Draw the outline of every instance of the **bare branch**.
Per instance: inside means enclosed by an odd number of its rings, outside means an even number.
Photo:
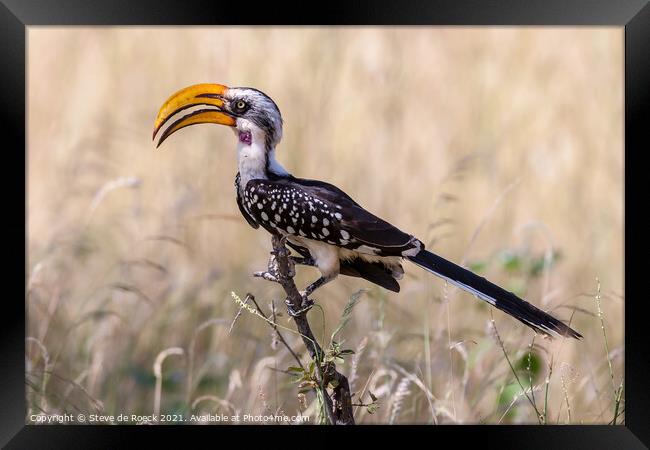
[[[279,339],[287,349],[297,362],[300,367],[304,370],[304,367],[299,357],[287,342],[283,336],[279,331],[274,318],[273,322],[269,320],[267,323],[271,326]],[[268,318],[258,304],[254,296],[251,293],[247,294],[247,299],[249,299],[255,304],[256,308],[261,315],[268,319]]]
[[[325,403],[326,413],[330,424],[354,424],[351,396],[348,379],[336,370],[334,362],[325,362],[325,354],[313,334],[306,315],[306,310],[292,317],[309,353],[317,368],[316,374]],[[288,250],[279,236],[273,234],[272,239],[273,251],[271,261],[275,262],[274,267],[269,267],[269,273],[272,273],[274,280],[282,286],[287,296],[287,301],[294,311],[300,311],[303,307],[303,299],[294,282],[295,271],[293,263],[290,259]],[[328,386],[332,386],[332,392],[331,396],[327,390]]]

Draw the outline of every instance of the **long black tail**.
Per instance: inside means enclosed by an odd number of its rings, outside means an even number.
[[[514,294],[459,266],[426,250],[422,250],[416,256],[408,257],[411,261],[430,272],[471,293],[517,319],[537,331],[550,336],[556,335],[567,336],[579,339],[581,335],[560,321],[527,302],[521,299]]]

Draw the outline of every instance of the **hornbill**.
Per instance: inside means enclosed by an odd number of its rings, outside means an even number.
[[[317,267],[322,275],[304,290],[303,301],[306,310],[312,302],[308,296],[318,288],[341,274],[360,277],[394,292],[399,292],[398,280],[405,274],[400,261],[406,259],[489,303],[546,336],[568,336],[581,339],[580,334],[550,315],[491,282],[425,249],[423,242],[367,211],[342,190],[326,182],[294,177],[276,160],[276,148],[281,139],[283,122],[279,108],[271,98],[259,90],[245,87],[229,87],[218,84],[197,84],[173,93],[161,107],[154,124],[153,140],[164,125],[169,124],[160,136],[157,147],[178,130],[194,124],[213,123],[232,127],[237,139],[238,172],[235,179],[236,199],[242,215],[253,228],[262,227],[272,234],[281,236],[301,257],[292,257],[295,262]]]

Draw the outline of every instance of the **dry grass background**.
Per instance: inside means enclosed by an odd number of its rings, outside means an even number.
[[[493,316],[505,349],[525,387],[532,381],[535,403],[548,423],[609,423],[614,416],[614,392],[623,378],[623,149],[622,30],[610,28],[181,28],[28,28],[28,335],[26,365],[30,412],[97,411],[107,414],[152,414],[158,401],[161,413],[307,413],[316,418],[313,393],[300,402],[296,385],[282,371],[295,363],[261,320],[245,312],[228,333],[238,309],[229,292],[254,293],[265,309],[273,298],[283,312],[281,288],[249,275],[265,267],[271,241],[264,232],[255,231],[240,217],[234,200],[235,140],[229,129],[204,125],[179,132],[156,152],[151,140],[152,125],[159,106],[172,92],[199,81],[258,87],[277,101],[285,121],[284,139],[278,150],[279,159],[294,174],[336,183],[370,210],[423,239],[431,249],[457,262],[462,261],[572,324],[586,337],[582,342],[534,339],[532,331],[496,310]],[[350,377],[355,391],[374,392],[380,407],[373,415],[358,407],[355,418],[362,423],[539,423],[533,408],[522,394],[490,324],[490,308],[410,264],[399,295],[344,276],[313,296],[324,309],[309,312],[313,327],[330,336],[349,297],[360,288],[368,288],[343,333],[344,346],[358,351],[339,367]],[[600,280],[607,349],[596,308],[597,276]],[[158,386],[153,365],[161,351],[180,348],[163,362]],[[313,268],[301,269],[299,286],[317,276]],[[307,358],[298,337],[285,331],[285,338]],[[285,315],[278,322],[292,327]]]

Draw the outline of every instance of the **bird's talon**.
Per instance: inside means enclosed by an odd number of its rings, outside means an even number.
[[[267,265],[270,272],[271,271],[277,270],[278,262],[277,264],[277,259],[275,253],[271,252]]]
[[[288,314],[293,317],[297,317],[304,314],[310,310],[314,306],[314,301],[310,299],[305,296],[302,296],[302,300],[301,304],[300,309],[296,311],[293,306],[293,303],[287,298],[285,301],[287,308]]]
[[[267,271],[259,271],[253,273],[253,276],[262,278],[268,281],[275,282],[279,282],[278,278],[274,275]]]
[[[316,303],[311,299],[309,298],[307,293],[305,292],[307,291],[304,291],[300,292],[302,300],[301,307],[304,308],[310,308]]]

